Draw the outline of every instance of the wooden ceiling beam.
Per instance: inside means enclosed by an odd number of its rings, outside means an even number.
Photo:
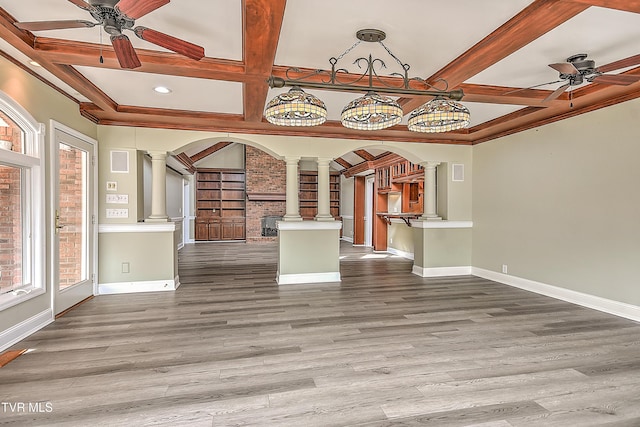
[[[67,65],[56,64],[52,62],[45,55],[41,55],[35,47],[36,39],[30,32],[20,30],[13,24],[17,21],[3,9],[0,7],[0,37],[6,41],[26,56],[37,62],[55,76],[74,89],[83,96],[90,100],[102,109],[115,110],[117,106],[115,102],[97,87],[73,68]]]
[[[337,157],[339,158],[334,159],[335,162],[346,169],[353,167],[354,166],[341,157]]]
[[[181,164],[183,164],[190,173],[194,173],[196,171],[196,167],[193,165],[193,161],[191,159],[186,153],[182,152],[174,156]]]
[[[367,161],[375,160],[374,159],[375,157],[371,154],[365,150],[361,149],[359,150],[354,150],[354,153],[363,159]]]
[[[117,111],[104,110],[91,103],[81,103],[80,108],[82,116],[90,117],[97,123],[103,125],[110,125],[144,127],[150,127],[162,129],[174,129],[271,135],[337,138],[356,140],[392,141],[426,143],[457,144],[468,145],[472,142],[468,133],[456,131],[443,134],[427,134],[408,131],[406,126],[395,126],[386,130],[361,132],[343,127],[339,122],[328,122],[320,126],[310,127],[284,127],[274,126],[266,122],[247,122],[239,115],[171,110],[128,106],[119,106]]]
[[[448,83],[450,88],[456,88],[467,80],[516,51],[590,7],[590,5],[563,0],[536,0],[507,22],[426,80],[432,84],[439,78],[445,79]],[[425,97],[415,97],[403,103],[403,109],[407,114],[430,99]]]
[[[243,97],[244,117],[247,122],[262,122],[263,112],[269,87],[267,81],[274,63],[279,38],[285,10],[286,0],[243,0],[244,62],[246,66],[246,73],[263,77],[258,80],[246,81],[244,84]]]
[[[178,54],[140,49],[135,50],[143,66],[131,71],[168,75],[229,81],[242,81],[245,74],[245,66],[241,61],[207,58],[197,61],[190,59]],[[104,45],[68,40],[38,37],[35,41],[34,49],[41,56],[45,58],[50,62],[81,66],[89,66],[98,68],[121,69],[112,47]],[[103,59],[103,64],[99,60],[101,55]]]
[[[582,4],[586,4],[590,6],[594,6],[606,8],[614,9],[636,13],[640,13],[640,0],[571,0],[571,1]]]

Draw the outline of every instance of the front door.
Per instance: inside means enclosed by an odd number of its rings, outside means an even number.
[[[94,144],[55,128],[54,133],[53,155],[54,163],[53,170],[55,186],[53,198],[54,202],[54,228],[55,232],[53,262],[54,287],[53,300],[54,312],[58,314],[94,294],[95,266],[94,256],[95,252],[94,171],[95,165]]]

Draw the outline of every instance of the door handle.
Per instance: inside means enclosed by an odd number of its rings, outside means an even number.
[[[55,233],[58,234],[60,230],[61,229],[66,225],[60,224],[60,214],[58,210],[56,210],[55,221]]]

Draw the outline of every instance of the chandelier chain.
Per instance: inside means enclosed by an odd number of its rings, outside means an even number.
[[[405,70],[408,71],[409,67],[409,65],[402,62],[398,57],[394,55],[388,47],[381,41],[377,42],[383,47],[392,58],[396,60],[399,65]]]
[[[359,40],[356,42],[350,47],[346,50],[340,55],[336,58],[336,62],[340,60],[346,55],[349,53],[363,41]]]

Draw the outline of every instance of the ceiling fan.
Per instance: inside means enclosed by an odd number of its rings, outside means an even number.
[[[601,84],[618,85],[629,85],[640,81],[640,75],[614,74],[604,74],[623,68],[640,65],[640,55],[636,55],[596,68],[594,60],[587,59],[587,54],[582,53],[567,57],[566,62],[549,64],[549,66],[559,72],[559,80],[541,84],[527,88],[528,89],[562,82],[566,82],[559,87],[542,101],[545,102],[551,101],[557,98],[568,88],[579,85],[585,82],[593,82]]]
[[[194,44],[143,26],[134,27],[135,20],[169,3],[169,0],[67,0],[75,5],[89,12],[97,22],[81,20],[66,20],[23,22],[19,22],[14,25],[21,29],[31,31],[36,31],[79,28],[89,28],[99,25],[110,35],[110,39],[121,68],[134,69],[142,65],[128,37],[124,34],[122,30],[131,30],[139,38],[195,60],[201,60],[204,56],[204,48]]]

